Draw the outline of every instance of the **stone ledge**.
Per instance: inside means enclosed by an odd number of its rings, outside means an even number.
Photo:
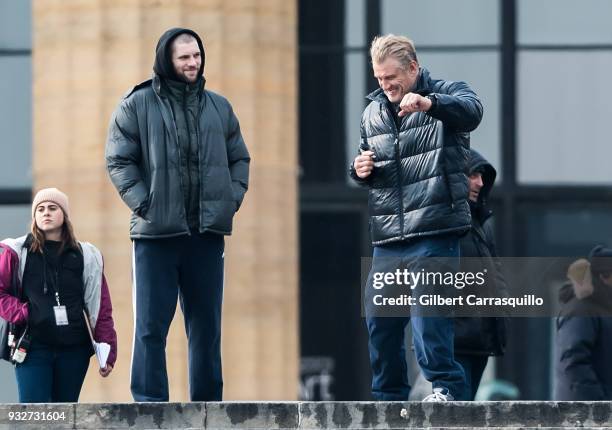
[[[312,430],[345,428],[352,429],[448,428],[452,429],[485,428],[514,429],[518,428],[557,429],[563,428],[612,429],[612,402],[461,402],[439,403],[403,402],[215,402],[208,403],[195,402],[187,403],[57,404],[0,404],[0,430],[20,428],[31,429],[220,429],[299,429]]]

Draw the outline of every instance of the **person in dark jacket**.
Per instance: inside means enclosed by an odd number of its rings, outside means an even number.
[[[473,264],[479,269],[483,268],[494,270],[496,275],[492,281],[497,289],[506,291],[506,284],[500,269],[491,222],[492,212],[487,206],[487,200],[496,179],[496,170],[484,157],[472,148],[470,152],[469,177],[469,202],[471,213],[471,228],[460,240],[460,250],[462,258],[467,257],[469,261],[468,266]],[[465,372],[469,400],[474,400],[484,370],[489,356],[498,356],[503,355],[506,343],[506,331],[505,320],[502,316],[498,317],[470,317],[455,318],[455,337],[454,344],[456,360],[461,364]]]
[[[247,191],[250,158],[241,134],[239,124],[230,104],[225,98],[204,88],[205,51],[200,37],[190,29],[174,28],[163,33],[157,44],[153,78],[134,87],[123,99],[111,118],[106,146],[106,162],[111,181],[132,213],[129,235],[133,238],[135,331],[132,360],[131,391],[135,401],[169,401],[165,351],[166,339],[179,295],[188,339],[190,395],[192,401],[218,401],[222,399],[222,379],[220,349],[224,254],[224,235],[231,235],[233,218]]]
[[[91,336],[96,343],[105,343],[111,348],[105,364],[101,363],[100,373],[104,378],[111,373],[117,357],[117,338],[113,323],[111,298],[103,271],[103,260],[100,251],[90,243],[76,241],[71,222],[68,197],[55,187],[38,191],[33,200],[31,233],[15,239],[5,239],[0,244],[0,317],[11,324],[12,352],[19,350],[19,355],[13,355],[20,403],[77,402],[93,351]]]
[[[379,257],[417,258],[422,257],[459,257],[459,235],[470,228],[470,211],[467,199],[468,192],[467,167],[469,156],[469,133],[479,125],[483,112],[482,103],[466,83],[432,79],[425,68],[420,67],[412,41],[403,36],[387,35],[374,38],[370,49],[374,75],[381,87],[367,96],[370,101],[362,116],[359,154],[350,167],[350,176],[359,184],[369,188],[370,229],[375,261]],[[424,400],[438,401],[467,398],[464,372],[454,358],[452,319],[440,317],[408,317],[386,318],[373,315],[366,302],[366,322],[369,334],[370,361],[373,375],[372,394],[376,400],[407,400],[410,389],[407,377],[404,342],[404,328],[411,322],[417,360],[427,380],[432,382],[434,393]]]
[[[581,259],[574,262],[568,269],[568,278],[572,281],[561,288],[559,296],[562,306],[556,322],[557,332],[555,342],[555,382],[554,399],[562,401],[593,401],[612,400],[612,344],[610,340],[612,336],[612,249],[597,245],[590,253],[589,260]]]

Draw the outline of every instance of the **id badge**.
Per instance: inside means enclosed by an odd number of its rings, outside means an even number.
[[[61,326],[68,325],[68,321],[66,307],[62,305],[63,306],[54,306],[54,311],[56,323],[57,326]]]

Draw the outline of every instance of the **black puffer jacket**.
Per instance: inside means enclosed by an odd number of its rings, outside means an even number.
[[[589,290],[577,283],[564,285],[560,291],[559,297],[562,304],[561,312],[556,322],[557,332],[555,343],[555,381],[554,400],[567,401],[595,401],[612,400],[612,333],[612,290],[594,279],[594,290]]]
[[[472,216],[471,228],[460,240],[460,249],[461,257],[467,257],[466,261],[476,265],[476,270],[480,271],[483,267],[495,271],[495,276],[491,281],[496,283],[491,287],[496,289],[494,296],[507,296],[506,282],[502,274],[495,245],[493,229],[491,223],[492,212],[487,206],[487,199],[496,179],[496,170],[482,155],[472,149],[470,158],[469,175],[478,170],[483,170],[482,176],[483,184],[477,202],[469,202]],[[506,340],[506,319],[502,317],[463,317],[455,319],[455,353],[471,355],[501,355],[505,352]]]
[[[138,85],[125,96],[111,118],[105,152],[108,172],[122,199],[133,212],[130,227],[130,238],[157,238],[189,234],[184,198],[183,182],[181,178],[181,153],[169,100],[161,93],[161,77],[156,73],[153,78]],[[204,89],[199,101],[198,133],[199,193],[199,232],[208,231],[227,235],[231,234],[234,213],[238,210],[248,186],[249,165],[250,157],[242,137],[238,121],[229,102],[224,97]]]
[[[430,79],[428,70],[421,68],[414,92],[422,95],[435,94],[438,106],[428,112],[417,112],[401,118],[399,130],[385,94],[380,88],[366,97],[371,100],[362,115],[360,150],[372,150],[376,155],[375,166],[371,175],[365,180],[358,179],[351,165],[351,177],[360,183],[369,187],[370,228],[373,246],[416,237],[468,230],[470,223],[470,211],[467,201],[468,189],[466,173],[469,155],[469,132],[475,129],[481,121],[483,110],[480,100],[466,83]]]

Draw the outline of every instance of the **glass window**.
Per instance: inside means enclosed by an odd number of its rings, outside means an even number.
[[[0,171],[0,182],[3,187],[9,187],[30,186],[31,182],[30,162],[31,158],[31,72],[30,68],[31,62],[30,57],[0,57],[0,102],[0,129],[3,133],[3,137],[0,141],[0,152],[2,160],[10,160],[10,163],[3,163],[3,167]]]
[[[468,45],[499,44],[499,1],[492,0],[381,0],[381,23],[382,33],[391,33],[407,36],[414,40],[417,50],[424,45]]]
[[[471,146],[483,154],[498,172],[496,183],[500,183],[502,178],[500,142],[500,102],[501,98],[499,76],[499,54],[495,52],[459,52],[455,53],[419,52],[417,46],[417,52],[420,64],[429,70],[432,78],[457,81],[461,80],[466,82],[479,95],[484,107],[484,115],[481,124],[471,135]]]
[[[593,44],[612,43],[612,27],[610,23],[612,15],[612,2],[608,0],[519,0],[517,5],[518,9],[518,40],[520,44],[549,44],[553,45],[566,44]]]
[[[345,182],[347,174],[346,158],[345,115],[344,111],[346,100],[344,92],[345,84],[344,57],[343,53],[322,53],[320,54],[302,54],[300,58],[300,88],[299,107],[301,120],[299,125],[301,181],[306,182]]]
[[[0,205],[0,240],[10,237],[15,238],[23,235],[29,232],[31,217],[31,205]]]
[[[586,256],[593,247],[598,244],[612,246],[612,207],[601,205],[586,204],[582,202],[569,200],[555,204],[546,204],[546,208],[539,204],[527,204],[521,205],[519,219],[524,229],[520,236],[526,239],[523,244],[525,255],[540,256],[568,256],[577,257]]]
[[[345,74],[345,89],[346,93],[345,102],[346,149],[346,165],[348,166],[353,160],[357,154],[360,141],[360,124],[361,116],[366,104],[366,78],[367,66],[365,53],[350,53],[345,56],[346,65]],[[346,178],[349,184],[357,186],[347,175]]]
[[[610,144],[610,115],[609,102],[612,97],[612,89],[609,85],[609,75],[612,68],[612,52],[565,52],[528,51],[519,54],[517,105],[518,131],[518,143],[517,166],[519,183],[612,184],[612,170],[610,166],[612,151]]]
[[[366,42],[365,38],[366,34],[366,9],[365,0],[349,0],[345,2],[345,45],[349,47],[363,47]]]
[[[9,188],[30,187],[32,183],[31,164],[32,141],[31,134],[31,58],[27,56],[0,56],[0,128],[2,135],[0,142],[0,157],[2,164],[0,171],[0,187]]]
[[[32,44],[31,37],[31,4],[30,0],[0,0],[0,49],[30,49]]]

